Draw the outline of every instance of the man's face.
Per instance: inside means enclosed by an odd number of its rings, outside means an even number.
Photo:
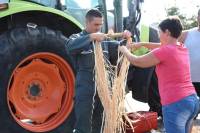
[[[87,32],[92,33],[99,32],[100,31],[103,24],[103,18],[99,17],[95,17],[90,20],[86,20],[86,28]]]

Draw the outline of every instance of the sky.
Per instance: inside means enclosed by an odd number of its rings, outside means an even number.
[[[198,9],[200,9],[200,0],[144,0],[144,3],[142,5],[142,22],[147,23],[145,24],[150,24],[161,20],[165,18],[166,16],[166,9],[171,8],[169,7],[175,6],[179,8],[181,14],[185,14],[187,18],[193,15],[197,15]]]
[[[141,22],[145,23],[146,24],[151,24],[157,22],[159,22],[166,17],[166,9],[167,9],[174,6],[178,7],[180,9],[180,13],[186,15],[186,17],[189,17],[197,14],[198,9],[200,9],[200,0],[144,0],[144,3],[142,3],[142,18]],[[91,6],[95,6],[98,1],[99,0],[67,0],[69,2],[72,1],[76,1],[79,5],[80,6],[84,8],[91,8]],[[123,10],[123,15],[126,16],[128,15],[127,4],[127,0],[122,0]],[[107,9],[113,9],[113,0],[106,0],[107,4]],[[61,0],[62,2],[67,1],[65,0]]]
[[[180,13],[186,15],[186,17],[191,17],[189,16],[196,15],[198,10],[199,8],[200,10],[200,0],[144,0],[144,3],[142,3],[142,20],[140,20],[144,23],[149,24],[156,22],[158,22],[160,21],[166,17],[166,9],[167,9],[174,6],[178,7],[180,9]],[[122,0],[123,10],[124,17],[128,15],[127,6],[127,0]],[[113,1],[114,0],[107,0],[107,5],[112,5]],[[109,6],[112,8],[114,7]]]

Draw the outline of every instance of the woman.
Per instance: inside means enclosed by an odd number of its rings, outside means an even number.
[[[159,92],[161,97],[162,109],[164,124],[167,133],[191,133],[192,123],[194,118],[197,114],[199,110],[199,102],[194,88],[191,81],[190,72],[189,57],[187,49],[185,48],[183,44],[178,43],[177,39],[180,35],[182,31],[182,27],[181,23],[179,19],[174,17],[172,17],[164,20],[159,24],[160,44],[155,44],[148,43],[150,44],[140,43],[135,45],[131,44],[127,47],[132,48],[143,46],[154,50],[142,56],[138,56],[132,55],[130,51],[125,46],[121,46],[119,49],[127,58],[132,64],[136,66],[145,68],[146,67],[156,66],[156,73],[158,77]]]

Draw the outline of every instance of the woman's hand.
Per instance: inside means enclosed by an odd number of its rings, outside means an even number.
[[[127,46],[128,49],[137,49],[141,47],[142,45],[139,43],[133,42],[135,43],[128,43]]]
[[[124,54],[126,54],[128,51],[129,53],[129,51],[126,46],[119,46],[119,51]]]

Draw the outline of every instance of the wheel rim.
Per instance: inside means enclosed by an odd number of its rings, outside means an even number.
[[[64,60],[60,57],[54,54],[50,53],[38,53],[30,56],[21,61],[14,70],[10,79],[7,91],[7,99],[9,110],[16,122],[24,128],[28,130],[36,132],[40,132],[49,131],[55,128],[65,121],[69,115],[71,111],[73,106],[74,86],[74,75],[72,70],[69,64]]]

